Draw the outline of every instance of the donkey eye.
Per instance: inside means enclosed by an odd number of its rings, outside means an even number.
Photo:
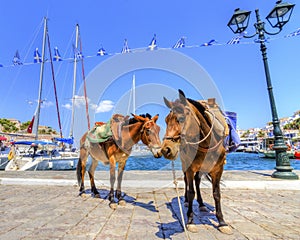
[[[146,134],[149,135],[150,135],[151,131],[150,129],[146,129]]]
[[[183,116],[179,116],[181,117],[177,117],[179,118],[177,119],[179,123],[183,123],[185,121],[185,117]]]

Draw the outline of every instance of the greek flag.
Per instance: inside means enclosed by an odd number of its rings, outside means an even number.
[[[60,54],[57,47],[55,47],[54,50],[54,56],[53,61],[62,61]]]
[[[226,43],[230,45],[233,44],[239,44],[240,40],[243,36],[244,35],[240,35],[235,37],[234,37],[229,41]]]
[[[81,53],[73,44],[74,54],[74,58],[78,60],[82,59],[85,57],[82,55],[82,51]]]
[[[39,54],[38,49],[37,47],[36,50],[34,52],[34,63],[41,63],[42,61],[41,55]]]
[[[18,50],[17,50],[13,59],[13,63],[15,66],[18,65],[22,65],[23,64],[20,59],[20,56]]]
[[[151,41],[148,47],[148,50],[152,50],[150,51],[155,50],[157,49],[156,40],[156,34],[154,34],[154,36]]]
[[[172,48],[181,48],[185,47],[185,38],[183,37],[181,37]]]
[[[209,46],[213,45],[217,43],[216,40],[213,39],[208,42],[202,44],[199,46]]]
[[[124,41],[124,45],[122,49],[121,53],[129,53],[130,52],[130,48],[128,46],[128,42],[126,38]]]
[[[99,50],[98,49],[97,56],[101,56],[108,55],[103,47],[102,46]]]
[[[264,42],[269,43],[269,41],[270,37],[266,37],[266,38],[262,40],[260,39],[259,38],[254,40],[255,43],[259,43]]]
[[[297,29],[297,30],[285,36],[286,37],[293,37],[299,35],[300,35],[300,28]]]

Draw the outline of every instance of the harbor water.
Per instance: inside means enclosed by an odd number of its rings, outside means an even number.
[[[224,168],[226,170],[272,170],[276,165],[275,159],[262,158],[258,154],[254,153],[247,153],[236,152],[228,154],[227,153],[226,164]],[[126,164],[125,170],[129,171],[132,170],[172,170],[172,165],[171,161],[164,158],[163,157],[158,159],[153,157],[129,157]],[[300,160],[290,159],[291,167],[296,170],[300,170]],[[174,165],[176,170],[181,170],[181,163],[179,158],[174,161]],[[97,169],[98,170],[109,170],[109,166],[105,166],[101,163],[99,163]]]

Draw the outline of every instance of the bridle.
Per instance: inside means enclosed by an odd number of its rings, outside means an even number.
[[[149,120],[144,123],[140,132],[141,136],[141,140],[143,135],[145,131],[146,130],[149,128],[146,128],[146,125],[150,123],[153,123],[153,127],[155,123],[154,120],[151,119]],[[160,147],[156,147],[152,146],[151,147],[151,148],[156,149],[160,149]],[[146,145],[149,147],[150,149],[150,146]],[[150,126],[149,130],[151,128]]]
[[[216,150],[220,145],[223,141],[223,138],[220,139],[215,146],[208,148],[204,148],[198,145],[203,142],[211,135],[213,130],[216,117],[214,113],[209,111],[210,110],[205,110],[205,113],[207,113],[211,114],[213,118],[212,120],[212,124],[209,131],[204,138],[200,139],[200,140],[195,142],[189,141],[186,138],[186,130],[187,132],[186,125],[186,120],[184,123],[182,130],[180,134],[174,136],[170,136],[166,135],[163,139],[164,140],[169,140],[173,142],[179,142],[179,140],[183,141],[185,145],[197,146],[198,149],[203,152],[208,152]],[[188,113],[191,113],[193,118],[194,118],[197,123],[197,124],[200,129],[201,124],[198,118],[195,114],[194,111],[187,106],[184,107],[188,110]]]

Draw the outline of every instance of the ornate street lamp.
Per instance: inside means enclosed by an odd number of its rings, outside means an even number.
[[[286,151],[287,149],[280,126],[280,122],[278,118],[272,87],[271,80],[267,58],[266,47],[265,40],[266,42],[265,34],[269,35],[273,35],[277,34],[281,32],[282,28],[289,20],[293,10],[295,4],[286,3],[282,3],[282,1],[277,1],[275,6],[266,18],[270,24],[274,28],[278,28],[278,31],[274,33],[267,32],[264,26],[266,24],[260,19],[259,10],[257,9],[255,10],[256,16],[256,22],[254,25],[256,31],[253,35],[249,36],[243,34],[243,37],[247,38],[251,38],[257,35],[259,39],[260,43],[260,49],[262,53],[263,60],[266,79],[272,115],[273,130],[274,140],[274,144],[273,148],[276,153],[276,170],[271,176],[275,178],[290,179],[298,179],[298,176],[292,171],[293,169],[290,165],[290,161]],[[232,17],[228,23],[228,27],[235,33],[240,33],[244,32],[247,28],[251,12],[249,11],[243,11],[239,9],[236,9]]]

